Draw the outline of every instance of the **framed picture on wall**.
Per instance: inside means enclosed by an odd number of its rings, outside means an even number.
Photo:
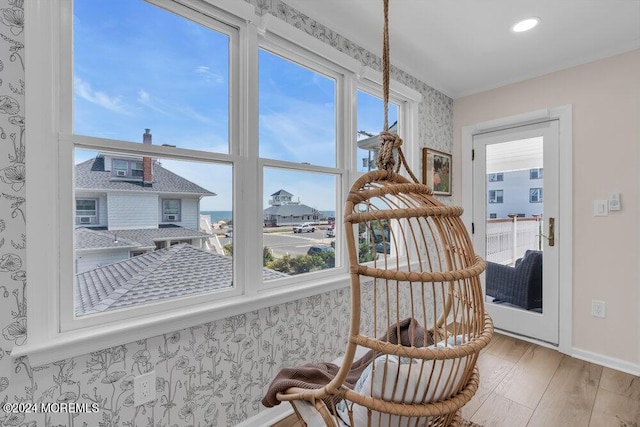
[[[452,155],[436,150],[429,148],[422,148],[422,181],[432,189],[434,194],[451,196],[451,171]]]

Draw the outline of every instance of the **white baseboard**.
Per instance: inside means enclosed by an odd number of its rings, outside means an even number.
[[[281,403],[281,404],[271,408],[265,408],[257,414],[245,420],[235,427],[269,427],[294,413],[292,406],[288,403]]]
[[[640,376],[640,365],[638,364],[615,358],[606,356],[581,349],[573,348],[571,356],[585,361],[593,363],[630,374],[636,376]]]

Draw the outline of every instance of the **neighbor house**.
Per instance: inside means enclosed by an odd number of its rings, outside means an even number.
[[[185,243],[202,248],[210,235],[199,231],[200,211],[200,202],[203,197],[216,196],[213,193],[163,167],[160,162],[149,157],[139,157],[105,154],[98,155],[75,166],[75,223],[76,273],[81,273],[151,251],[168,247],[175,244]],[[152,144],[151,130],[146,129],[142,139],[144,144]]]
[[[264,209],[264,226],[269,227],[290,226],[296,224],[307,222],[313,223],[317,223],[326,219],[324,214],[316,209],[301,203],[293,200],[293,194],[282,189],[270,195],[269,203],[271,207]]]
[[[0,329],[0,400],[7,402],[99,403],[99,413],[0,414],[3,425],[242,425],[270,425],[290,409],[284,405],[268,411],[259,402],[280,367],[333,359],[343,351],[349,325],[349,273],[341,233],[337,233],[336,267],[327,271],[267,281],[263,279],[263,170],[267,168],[332,176],[336,184],[336,206],[341,206],[351,183],[358,179],[356,160],[357,123],[366,112],[356,109],[358,90],[382,97],[379,50],[380,4],[370,1],[237,0],[113,1],[74,0],[76,5],[98,8],[101,25],[88,25],[74,14],[71,0],[0,0]],[[392,99],[399,107],[398,131],[414,171],[420,171],[419,151],[426,146],[452,154],[452,196],[440,196],[445,203],[462,204],[474,196],[469,138],[518,120],[529,124],[549,120],[558,107],[570,106],[570,126],[560,132],[572,149],[563,155],[560,176],[572,184],[562,199],[558,244],[571,255],[562,259],[557,344],[544,344],[565,354],[636,375],[640,375],[640,221],[640,109],[640,4],[636,1],[530,2],[392,2]],[[176,176],[150,159],[151,180],[145,180],[145,159],[162,158],[228,166],[234,202],[234,255],[228,289],[158,301],[156,285],[171,276],[196,278],[187,260],[207,261],[198,247],[197,200],[213,193],[183,183],[160,192],[158,176]],[[74,107],[76,121],[112,115],[112,126],[142,127],[135,114],[145,109],[157,113],[154,130],[177,117],[185,119],[179,130],[185,134],[201,123],[218,126],[200,137],[208,143],[209,151],[110,139],[110,134],[73,134]],[[121,254],[123,259],[94,270],[106,279],[120,275],[142,283],[146,305],[105,310],[91,301],[102,290],[97,285],[81,298],[84,316],[76,316],[73,297],[76,281],[75,256],[87,256],[94,250]],[[307,90],[284,90],[296,81],[281,68],[257,81],[268,68],[257,65],[271,54],[314,74],[307,89],[326,78],[331,101],[311,105]],[[91,79],[108,59],[115,59],[136,90],[107,90]],[[539,10],[545,28],[561,27],[556,34],[510,34],[511,20]],[[133,397],[133,378],[143,374],[155,375],[155,398],[141,407]],[[289,150],[259,150],[260,126],[281,131]],[[260,110],[263,92],[278,75],[286,83],[267,97],[291,108],[275,111]],[[622,210],[595,217],[594,201],[607,200],[612,192],[622,194]],[[210,87],[197,111],[181,103],[162,102],[171,93],[198,95]],[[79,185],[74,184],[74,148],[106,153],[79,166]],[[91,69],[73,69],[73,55],[95,54]],[[83,28],[104,31],[102,42],[72,36]],[[607,302],[606,318],[591,316],[592,301]],[[134,42],[120,26],[129,23],[147,36]],[[605,47],[603,41],[626,30],[632,36]],[[443,58],[469,58],[466,66],[445,66]],[[210,109],[210,93],[220,96],[226,109]],[[334,154],[332,163],[316,164],[315,158],[326,151]],[[168,9],[173,22],[165,27],[154,20]],[[201,43],[208,30],[221,42],[213,47]],[[201,60],[200,53],[227,55],[222,62]],[[83,113],[80,102],[101,109],[94,117]],[[557,51],[547,64],[537,68],[536,58]],[[325,127],[331,127],[330,137],[309,141]],[[74,41],[96,43],[89,50],[74,49]],[[584,23],[580,35],[566,30],[571,23]],[[132,5],[147,7],[142,15],[129,15]],[[554,50],[574,42],[576,54]],[[149,64],[147,74],[131,71],[138,64]],[[144,88],[160,79],[162,88],[152,92]],[[584,386],[599,380],[584,372]],[[102,184],[82,181],[95,174]],[[223,275],[212,269],[203,280]],[[292,152],[308,154],[306,158],[286,157]],[[436,7],[451,7],[444,13],[432,12]],[[402,11],[402,19],[394,22],[394,11]],[[171,255],[186,257],[174,265]],[[484,204],[485,190],[475,194]],[[162,235],[176,228],[181,235]],[[179,65],[184,79],[177,82]],[[514,70],[523,63],[526,73]],[[307,120],[316,116],[322,125]]]
[[[495,172],[487,175],[487,218],[507,218],[510,214],[514,214],[520,217],[542,216],[543,190],[543,185],[542,181],[543,173],[543,168],[533,168],[514,171]]]

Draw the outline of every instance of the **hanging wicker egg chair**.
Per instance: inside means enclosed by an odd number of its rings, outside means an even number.
[[[493,331],[491,319],[485,311],[480,279],[485,264],[475,253],[469,236],[461,219],[462,208],[445,205],[434,198],[431,188],[418,182],[408,166],[401,149],[402,139],[388,132],[387,108],[388,98],[388,0],[384,0],[385,12],[385,45],[383,63],[385,106],[385,124],[377,160],[378,170],[365,174],[353,184],[347,197],[344,213],[344,232],[348,251],[351,282],[351,324],[345,356],[335,363],[306,365],[282,370],[270,388],[271,397],[265,397],[262,403],[278,404],[272,400],[291,402],[303,426],[363,426],[412,427],[457,425],[460,421],[459,409],[472,398],[478,388],[479,374],[476,364],[480,352],[490,341]],[[412,180],[399,174],[402,165]]]

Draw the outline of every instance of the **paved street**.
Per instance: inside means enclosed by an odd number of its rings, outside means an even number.
[[[274,256],[279,258],[287,254],[294,256],[302,255],[306,254],[309,247],[315,244],[322,244],[329,245],[333,239],[325,237],[325,230],[316,229],[314,233],[302,233],[294,234],[291,230],[280,232],[274,232],[264,233],[264,245],[270,248]],[[231,241],[231,239],[220,236],[220,242],[223,246]]]

